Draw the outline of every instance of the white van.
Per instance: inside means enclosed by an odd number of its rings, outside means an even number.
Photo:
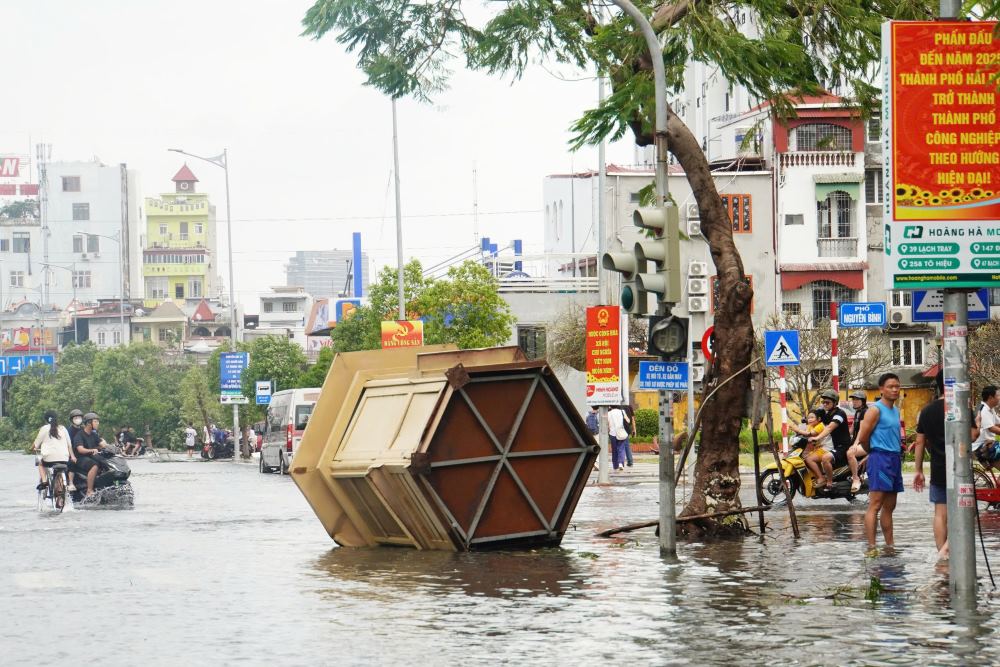
[[[268,406],[260,456],[260,473],[268,473],[277,471],[283,474],[287,472],[296,451],[321,390],[317,388],[301,388],[281,391],[274,393]]]

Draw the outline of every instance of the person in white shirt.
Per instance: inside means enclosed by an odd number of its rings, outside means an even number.
[[[65,464],[69,461],[75,462],[68,430],[57,422],[57,414],[50,410],[45,413],[46,424],[40,428],[33,444],[33,448],[40,458],[37,462],[40,481],[37,487],[38,491],[49,485],[47,469],[58,463]]]
[[[1000,434],[1000,423],[994,411],[1000,401],[997,387],[988,384],[981,392],[982,402],[978,415],[978,419],[980,431],[978,436],[971,445],[972,450],[986,468],[995,467],[1000,467],[1000,447],[996,446],[995,436]]]
[[[629,433],[628,418],[624,409],[620,406],[616,406],[608,411],[609,438],[611,446],[612,462],[612,470],[624,470],[627,443]]]
[[[188,453],[188,457],[192,458],[195,446],[195,441],[197,433],[190,422],[185,430],[185,444]]]

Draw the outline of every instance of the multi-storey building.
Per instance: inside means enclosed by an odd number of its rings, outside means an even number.
[[[293,286],[289,287],[278,286],[271,288],[270,293],[260,295],[260,305],[259,324],[253,331],[247,330],[245,334],[246,340],[267,336],[281,336],[289,338],[305,350],[309,349],[306,337],[306,321],[311,312],[312,298],[302,287]]]
[[[348,287],[355,274],[353,264],[355,260],[353,250],[324,250],[297,251],[294,257],[290,258],[286,268],[286,285],[301,287],[314,298],[331,298],[352,296],[356,293],[353,286]],[[360,254],[361,278],[361,295],[367,296],[370,277],[370,264],[367,252]]]
[[[143,248],[144,303],[149,307],[155,307],[168,298],[178,301],[214,296],[218,288],[215,210],[207,194],[196,192],[197,178],[185,164],[172,179],[175,184],[175,192],[162,194],[157,198],[146,198],[145,203],[146,221]]]

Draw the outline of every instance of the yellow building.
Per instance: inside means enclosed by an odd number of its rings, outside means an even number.
[[[169,298],[181,304],[187,299],[198,299],[215,294],[218,280],[215,274],[216,252],[215,207],[210,203],[208,195],[196,192],[197,178],[185,163],[172,179],[175,184],[175,192],[162,194],[157,198],[146,198],[145,203],[146,223],[143,252],[144,305],[153,308]]]

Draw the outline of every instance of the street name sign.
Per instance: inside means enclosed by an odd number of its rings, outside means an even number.
[[[800,357],[799,332],[795,330],[764,331],[765,360],[766,366],[787,366],[800,364]]]
[[[917,322],[943,322],[944,296],[942,290],[914,290],[912,296],[912,321]],[[968,321],[985,321],[989,319],[989,294],[988,289],[982,288],[967,294],[968,308]]]
[[[839,325],[843,327],[885,327],[887,320],[886,316],[887,311],[885,302],[857,302],[855,303],[841,303],[838,310],[839,316]]]
[[[990,78],[1000,58],[1000,40],[993,38],[996,21],[889,21],[882,26],[884,198],[883,203],[886,287],[891,289],[950,288],[1000,286],[1000,132],[998,128],[996,83]]]
[[[668,391],[687,390],[690,376],[688,362],[639,361],[638,387],[642,390],[664,390]]]
[[[0,356],[0,376],[15,376],[32,365],[41,364],[54,368],[55,364],[54,359],[54,355],[22,355],[16,356],[13,355],[9,356]]]

